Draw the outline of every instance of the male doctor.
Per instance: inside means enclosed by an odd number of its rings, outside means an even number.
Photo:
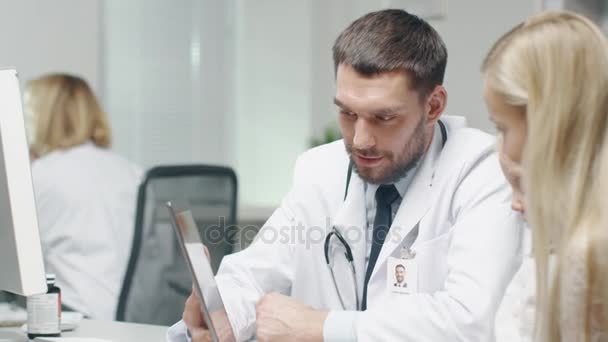
[[[441,116],[447,104],[447,91],[442,85],[447,58],[446,47],[437,33],[428,23],[402,10],[385,10],[368,14],[353,22],[337,39],[333,48],[336,77],[335,103],[339,111],[339,122],[343,139],[305,152],[296,162],[292,188],[259,233],[254,243],[244,251],[225,257],[216,278],[236,340],[240,341],[255,337],[262,341],[489,341],[494,339],[494,316],[505,289],[520,262],[521,221],[509,208],[511,193],[500,170],[492,136],[466,127],[463,118]],[[195,296],[187,300],[182,320],[167,333],[170,341],[203,341],[209,338]],[[394,291],[392,277],[397,262],[407,266],[408,293]]]

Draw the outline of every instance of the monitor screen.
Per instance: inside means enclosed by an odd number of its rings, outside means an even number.
[[[47,292],[44,267],[30,167],[29,152],[26,135],[20,90],[16,70],[0,70],[0,289],[25,296]]]

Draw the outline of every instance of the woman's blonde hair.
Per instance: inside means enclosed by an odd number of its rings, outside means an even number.
[[[536,321],[536,340],[553,342],[565,339],[564,335],[575,336],[577,341],[588,341],[606,331],[608,304],[608,85],[608,44],[601,30],[588,19],[570,12],[542,12],[517,26],[498,40],[485,59],[482,69],[487,87],[503,98],[506,103],[523,109],[526,113],[527,135],[523,158],[528,220],[533,230],[533,243],[537,266],[537,287],[538,301]],[[557,260],[551,273],[549,260],[552,246],[556,246]],[[579,284],[573,283],[578,275],[583,277]],[[574,331],[563,332],[566,326],[574,327]]]
[[[107,117],[86,81],[79,77],[66,74],[50,74],[26,83],[25,93],[28,100],[28,107],[33,112],[34,126],[32,139],[30,146],[32,153],[39,157],[58,149],[64,149],[79,145],[89,141],[100,147],[106,148],[110,146],[111,134]]]

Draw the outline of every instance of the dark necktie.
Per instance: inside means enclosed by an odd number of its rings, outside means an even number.
[[[392,212],[391,207],[393,202],[399,198],[400,196],[395,186],[391,184],[392,185],[380,185],[376,192],[375,197],[377,205],[375,219],[374,218],[372,244],[366,272],[365,276],[362,303],[362,310],[366,310],[367,298],[367,291],[368,283],[385,239],[389,231],[392,221]]]

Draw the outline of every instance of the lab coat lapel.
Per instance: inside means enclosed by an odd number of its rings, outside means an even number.
[[[436,161],[441,153],[442,143],[442,137],[439,129],[435,128],[433,140],[415,175],[404,196],[382,248],[371,276],[373,278],[375,273],[377,273],[381,266],[392,254],[396,248],[400,246],[405,238],[416,226],[430,208],[432,203],[432,184],[435,171]]]
[[[353,173],[350,182],[347,196],[342,205],[338,210],[333,221],[333,225],[342,235],[349,244],[353,254],[353,258],[357,279],[358,296],[361,298],[365,271],[366,241],[366,215],[364,185],[363,181],[359,178],[357,174]]]

